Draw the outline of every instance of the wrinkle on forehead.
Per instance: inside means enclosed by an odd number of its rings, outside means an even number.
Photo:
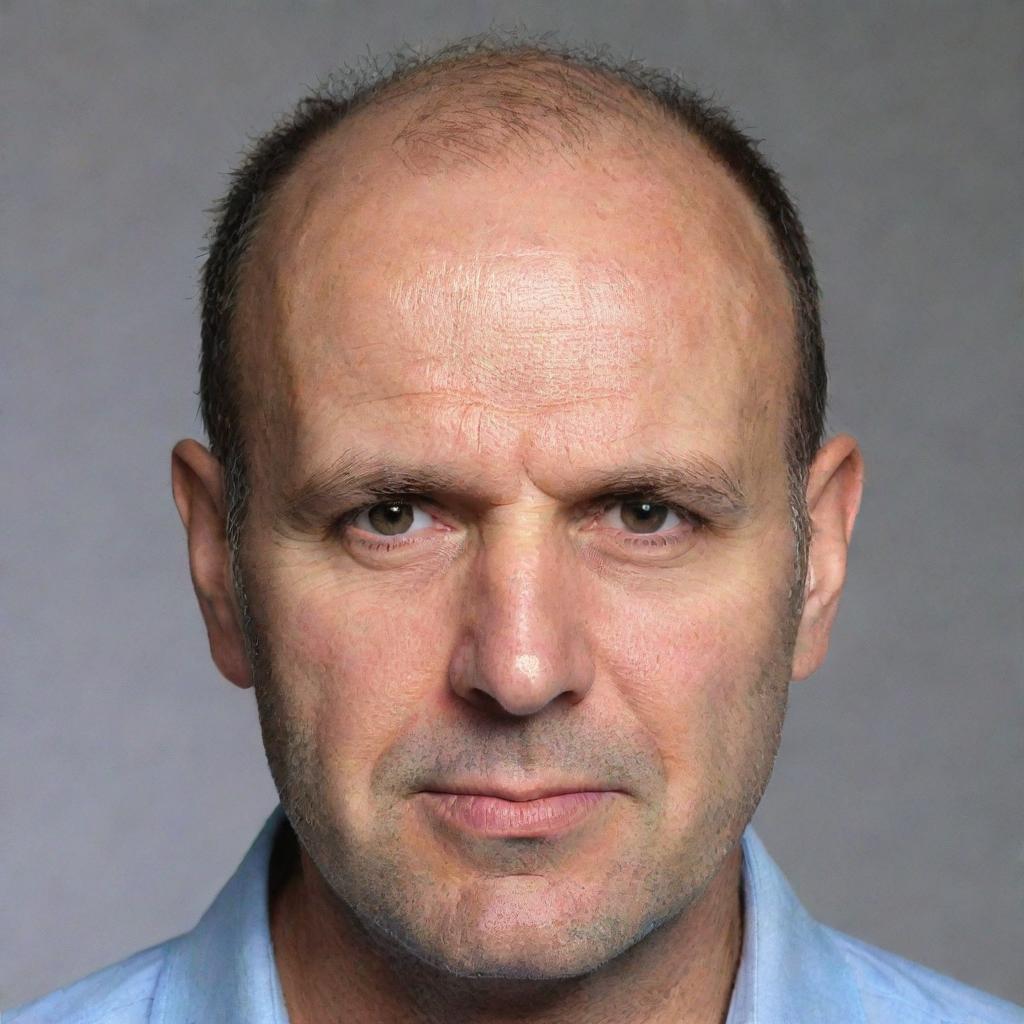
[[[518,433],[525,413],[533,440],[564,447],[579,431],[597,444],[622,431],[622,403],[643,421],[734,436],[738,426],[754,437],[763,432],[793,343],[787,283],[759,215],[722,170],[688,145],[640,168],[612,153],[569,172],[540,168],[454,179],[414,176],[394,165],[371,176],[366,159],[325,146],[309,168],[290,180],[270,215],[246,281],[245,332],[262,350],[248,365],[259,408],[276,422],[275,445],[287,461],[308,444],[319,446],[333,430],[365,430],[373,423],[392,431],[399,422],[417,418],[419,433],[439,430],[436,414],[472,423],[474,442]],[[486,427],[497,413],[504,426]]]
[[[616,264],[537,250],[508,253],[490,253],[466,260],[444,259],[402,272],[388,287],[386,302],[410,337],[427,327],[422,371],[427,388],[499,397],[501,404],[524,411],[576,401],[584,397],[623,395],[629,391],[645,361],[650,324],[629,275]]]

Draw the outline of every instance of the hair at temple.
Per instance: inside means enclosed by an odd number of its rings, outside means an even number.
[[[583,51],[550,42],[492,35],[466,39],[426,56],[401,52],[360,72],[342,71],[305,97],[271,130],[256,140],[232,176],[228,193],[216,205],[201,282],[200,406],[211,448],[224,467],[228,508],[227,533],[235,558],[249,494],[249,474],[240,417],[236,345],[232,332],[240,274],[256,228],[278,187],[313,144],[352,113],[433,86],[431,102],[395,142],[401,157],[411,163],[478,159],[492,151],[547,143],[552,147],[581,145],[608,118],[650,113],[653,132],[658,122],[673,124],[702,143],[711,156],[742,186],[767,224],[789,283],[796,321],[797,376],[790,406],[786,451],[797,558],[796,584],[802,587],[809,530],[804,495],[807,470],[823,438],[827,381],[816,278],[800,218],[779,177],[728,114],[668,72],[610,58],[605,51]]]

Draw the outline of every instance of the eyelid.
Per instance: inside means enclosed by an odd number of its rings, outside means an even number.
[[[654,505],[666,508],[673,512],[682,519],[690,522],[695,526],[702,526],[707,524],[708,520],[699,513],[685,506],[676,503],[669,499],[656,494],[632,491],[627,493],[621,493],[608,495],[591,504],[590,508],[591,512],[604,512],[618,504],[631,501],[637,502],[646,501]]]
[[[702,529],[708,525],[707,518],[689,508],[675,503],[656,494],[634,491],[605,494],[587,503],[584,514],[590,520],[619,504],[630,501],[649,501],[653,504],[665,507],[696,529]],[[327,528],[328,535],[339,535],[363,513],[378,505],[389,503],[406,503],[420,506],[431,515],[438,506],[437,500],[426,494],[405,493],[374,496],[373,500],[365,501],[334,518]],[[396,541],[405,535],[394,535]],[[645,536],[638,533],[637,537]]]
[[[350,525],[363,513],[379,505],[400,503],[415,505],[428,512],[438,505],[427,496],[420,494],[384,494],[375,496],[370,500],[361,503],[334,517],[331,522],[329,529],[333,531],[339,531],[344,527]]]
[[[586,502],[584,508],[586,513],[605,510],[621,502],[646,500],[653,504],[666,507],[680,515],[697,520],[704,520],[703,516],[688,507],[675,503],[669,498],[651,492],[631,491],[606,493]],[[376,495],[370,500],[364,501],[338,516],[337,521],[345,520],[356,517],[362,512],[381,504],[402,502],[436,508],[440,505],[435,497],[422,493],[397,493]]]

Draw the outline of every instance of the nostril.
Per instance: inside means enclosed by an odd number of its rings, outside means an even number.
[[[471,692],[472,696],[476,702],[486,710],[490,712],[500,711],[504,712],[505,708],[499,700],[485,690],[480,688],[474,688]]]

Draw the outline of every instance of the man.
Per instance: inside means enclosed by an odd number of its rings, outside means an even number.
[[[282,804],[197,928],[13,1014],[11,1021],[571,1022],[1022,1021],[1019,1009],[813,923],[748,825],[772,771],[791,681],[811,676],[825,657],[862,490],[862,455],[848,434],[822,442],[825,382],[815,280],[798,218],[778,180],[727,117],[665,78],[535,46],[456,47],[348,94],[313,97],[257,145],[220,208],[203,280],[202,406],[213,452],[186,440],[173,451],[173,493],[188,536],[190,566],[216,665],[238,687],[254,686],[267,753]]]

